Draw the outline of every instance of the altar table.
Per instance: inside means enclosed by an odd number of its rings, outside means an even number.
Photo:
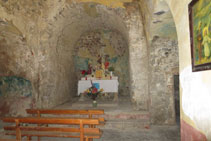
[[[118,84],[119,86],[118,80],[84,80],[79,80],[78,83],[78,95],[79,95],[92,86],[91,84],[91,81],[93,82],[92,83],[99,83],[100,87],[98,88],[102,89],[101,88],[103,89],[103,93],[118,93]]]

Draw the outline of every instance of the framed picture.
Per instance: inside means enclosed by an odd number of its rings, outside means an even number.
[[[196,71],[208,70],[211,69],[211,0],[193,0],[189,5],[189,18],[190,28],[191,48],[192,70],[193,72]]]

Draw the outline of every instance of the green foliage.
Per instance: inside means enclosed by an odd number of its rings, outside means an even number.
[[[102,89],[98,90],[93,84],[91,87],[87,89],[84,93],[90,97],[91,97],[92,100],[95,100],[99,94],[104,90]]]
[[[110,71],[114,71],[114,67],[109,67],[108,70]]]

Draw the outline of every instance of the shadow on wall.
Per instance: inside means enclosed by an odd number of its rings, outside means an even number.
[[[20,77],[14,76],[2,76],[4,77],[0,77],[0,116],[10,115],[15,116],[24,115],[25,113],[25,111],[23,111],[27,108],[32,107],[32,86],[30,81]]]

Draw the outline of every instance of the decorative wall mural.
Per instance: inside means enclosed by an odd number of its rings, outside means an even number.
[[[5,77],[0,77],[0,96],[7,97],[28,97],[32,95],[32,88],[31,83],[30,81],[20,77],[14,76],[3,76]]]
[[[128,49],[127,44],[119,32],[105,29],[98,30],[90,32],[88,32],[82,35],[75,46],[75,53],[74,57],[76,72],[78,72],[78,80],[82,77],[87,74],[91,74],[97,70],[102,67],[107,71],[113,71],[114,75],[118,76],[120,85],[119,89],[119,93],[124,95],[129,94],[129,90],[128,85],[129,87],[128,62]]]
[[[189,5],[189,13],[190,25],[191,43],[192,63],[193,71],[197,71],[211,69],[211,23],[211,1],[209,0],[193,0]]]

